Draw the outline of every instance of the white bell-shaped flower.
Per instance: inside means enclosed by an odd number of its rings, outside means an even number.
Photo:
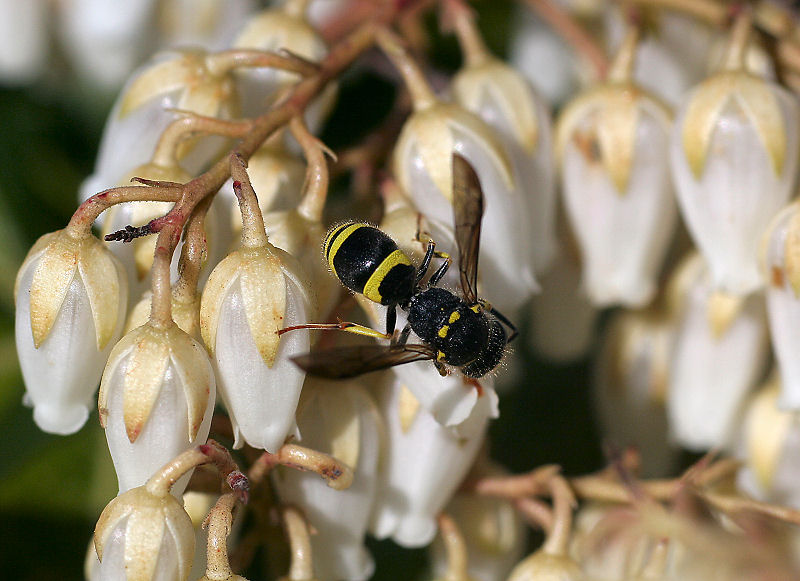
[[[200,49],[162,52],[156,55],[151,62],[134,73],[120,94],[107,120],[93,174],[80,187],[79,198],[83,200],[96,193],[116,185],[134,168],[141,166],[150,160],[164,129],[182,115],[175,110],[187,111],[209,117],[228,119],[236,116],[238,110],[234,87],[229,72],[234,63],[229,59],[206,53]],[[183,168],[191,175],[196,175],[218,153],[225,142],[220,136],[188,140],[181,144],[178,153]]]
[[[678,327],[669,375],[667,394],[667,408],[671,434],[675,441],[687,448],[699,451],[728,445],[735,425],[736,416],[748,392],[753,389],[763,373],[769,354],[766,318],[763,295],[756,294],[743,298],[714,292],[710,276],[702,258],[696,255],[686,261],[676,276],[680,277],[685,302],[683,308],[674,314]]]
[[[708,262],[716,289],[735,295],[744,295],[766,284],[758,267],[758,252],[761,236],[775,213],[786,204],[791,193],[798,167],[798,124],[800,120],[796,96],[779,86],[746,73],[744,68],[741,45],[745,40],[738,37],[731,43],[722,71],[703,82],[689,94],[678,111],[671,149],[672,172],[683,217],[697,246]]]
[[[489,381],[482,379],[478,401],[467,418],[456,427],[444,427],[422,408],[399,373],[380,389],[378,400],[387,428],[387,444],[379,473],[378,493],[372,517],[371,532],[378,538],[390,537],[403,547],[419,547],[427,545],[435,536],[437,528],[435,517],[448,502],[467,472],[482,444],[489,419],[498,415],[496,394]],[[461,388],[477,391],[475,387],[465,385]]]
[[[241,248],[229,255],[215,267],[204,289],[201,301],[201,329],[204,341],[215,362],[220,393],[233,423],[236,449],[245,443],[275,453],[296,428],[295,413],[305,375],[289,358],[309,351],[309,333],[296,332],[278,336],[278,329],[304,324],[311,320],[315,305],[310,296],[307,278],[294,258],[268,242],[255,196],[248,182],[242,184],[249,193],[240,199],[245,220]]]
[[[759,500],[799,508],[800,504],[800,491],[796,485],[800,474],[800,424],[795,413],[781,410],[779,405],[781,382],[776,374],[747,402],[743,415],[738,454],[744,464],[737,477],[737,484],[744,492]]]
[[[100,562],[96,579],[122,581],[159,581],[172,580],[187,581],[190,572],[195,545],[195,537],[191,520],[180,501],[165,491],[155,493],[144,485],[118,495],[106,506],[97,523],[95,530],[95,546]]]
[[[555,254],[556,197],[550,114],[546,105],[521,73],[490,54],[483,43],[470,11],[455,3],[451,11],[466,63],[453,79],[451,89],[457,102],[480,117],[497,132],[513,168],[515,182],[522,195],[528,223],[527,238],[532,241],[531,257],[536,275],[547,270]]]
[[[33,246],[18,272],[15,289],[16,305],[16,346],[26,387],[25,403],[34,407],[34,420],[41,429],[51,433],[68,434],[75,432],[83,426],[94,403],[93,398],[109,353],[121,334],[127,305],[128,286],[123,267],[104,244],[91,235],[77,236],[68,229],[42,236]]]
[[[649,311],[618,312],[607,328],[600,355],[596,362],[594,377],[594,407],[600,423],[604,439],[621,448],[635,446],[640,454],[641,462],[639,475],[643,477],[666,477],[674,474],[679,450],[668,441],[668,426],[665,407],[665,400],[676,328],[670,318],[661,313]]]
[[[671,117],[670,110],[656,98],[630,82],[630,70],[637,39],[632,33],[618,53],[608,82],[581,94],[563,110],[558,122],[556,144],[567,215],[580,247],[583,264],[583,287],[591,301],[597,306],[623,305],[634,307],[646,305],[655,293],[658,274],[673,233],[677,212],[671,188],[667,155]]]
[[[308,0],[285,0],[282,6],[270,8],[252,16],[233,42],[235,48],[275,51],[285,49],[312,62],[320,62],[328,53],[328,48],[320,35],[310,24],[305,15]],[[244,116],[256,116],[264,112],[285,89],[300,80],[297,74],[284,71],[269,69],[242,71],[237,74],[237,86],[241,97],[242,109]],[[317,132],[333,105],[337,91],[335,83],[330,83],[313,102],[306,112],[306,121],[313,133]]]
[[[765,292],[770,334],[781,378],[782,389],[779,404],[783,410],[800,410],[800,364],[797,355],[800,344],[800,264],[800,221],[800,215],[798,204],[794,203],[783,210],[776,216],[765,235],[762,259],[767,285]]]
[[[476,581],[504,581],[516,563],[524,556],[528,537],[527,528],[518,511],[506,500],[464,492],[456,494],[443,511],[455,520],[464,538],[468,555],[468,572],[470,577]],[[439,535],[431,546],[432,569],[437,578],[449,579],[446,575],[448,565],[446,549]],[[484,470],[480,473],[490,476],[501,476],[507,473],[498,467],[491,466],[489,470]]]
[[[342,579],[365,581],[374,573],[374,562],[364,546],[364,539],[376,491],[379,458],[382,446],[383,426],[376,405],[367,391],[356,382],[345,383],[316,380],[307,380],[298,410],[298,425],[302,436],[300,442],[304,446],[331,455],[353,469],[353,484],[345,490],[334,490],[316,474],[283,467],[274,473],[274,480],[281,502],[294,504],[302,508],[310,525],[317,533],[310,538],[316,576],[321,581],[336,581]]]
[[[522,195],[515,181],[509,159],[498,137],[481,119],[458,106],[441,102],[414,111],[405,124],[393,154],[394,171],[399,184],[429,221],[439,223],[442,228],[453,227],[453,188],[452,157],[455,152],[462,156],[473,166],[480,180],[485,204],[482,226],[479,265],[483,295],[502,311],[513,312],[538,289],[533,270],[530,231]]]
[[[26,2],[5,1],[0,2],[0,85],[27,84],[34,80],[42,73],[47,61],[48,48],[47,6],[45,0],[33,0]]]
[[[101,423],[106,431],[106,436],[118,478],[120,493],[140,485],[147,481],[157,469],[185,450],[207,439],[215,401],[215,379],[210,360],[203,346],[173,323],[163,327],[148,323],[131,331],[117,344],[111,354],[103,376],[98,401]],[[172,490],[179,496],[188,482],[188,474]]]
[[[129,74],[147,55],[153,27],[155,0],[133,0],[121,3],[109,3],[102,0],[66,0],[58,5],[59,24],[58,28],[64,48],[74,68],[94,85],[110,92],[116,90]]]
[[[171,48],[183,46],[198,46],[208,50],[222,50],[231,46],[233,39],[257,4],[254,0],[163,0],[157,5],[156,20],[160,45],[164,48]]]

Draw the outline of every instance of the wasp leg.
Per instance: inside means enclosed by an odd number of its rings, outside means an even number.
[[[440,376],[445,377],[449,375],[447,370],[444,365],[444,364],[439,361],[433,359],[433,363],[435,367],[440,375]]]
[[[303,329],[322,330],[338,330],[380,339],[390,339],[391,335],[376,330],[356,323],[348,322],[338,322],[340,323],[322,324],[307,324],[288,327],[278,330],[278,335],[282,335],[287,332]]]
[[[489,310],[491,314],[503,323],[512,331],[511,335],[507,338],[507,343],[509,343],[515,339],[519,334],[518,330],[514,324],[506,317],[501,313],[494,308],[492,306]]]
[[[427,250],[422,262],[417,271],[415,285],[418,285],[424,277],[428,270],[430,263],[435,252],[435,244],[433,241],[429,241],[427,245]]]
[[[444,253],[440,253],[445,260],[439,268],[435,272],[431,277],[428,282],[428,287],[430,288],[436,286],[444,276],[452,262],[452,258],[448,254]]]
[[[400,333],[395,343],[395,345],[403,347],[406,344],[411,332],[411,328],[410,324],[406,324]]]
[[[390,337],[393,336],[396,326],[396,305],[389,305],[387,309],[386,318],[386,335]]]

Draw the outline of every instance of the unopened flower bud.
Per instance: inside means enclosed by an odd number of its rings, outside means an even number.
[[[514,178],[511,163],[496,133],[479,118],[458,106],[440,102],[416,110],[406,122],[393,153],[394,172],[399,184],[429,221],[453,227],[453,182],[452,157],[456,151],[471,164],[479,177],[484,197],[485,210],[483,215],[479,264],[482,293],[503,311],[510,312],[517,308],[538,289],[533,270],[529,231],[522,195]]]
[[[675,322],[661,313],[649,311],[623,311],[616,313],[606,330],[600,355],[597,360],[594,381],[594,403],[605,439],[621,449],[632,446],[641,452],[641,477],[666,477],[675,471],[678,450],[668,442],[668,427],[665,402],[676,330]]]
[[[302,445],[333,456],[353,469],[353,484],[345,490],[335,490],[317,475],[284,467],[274,473],[274,480],[282,502],[294,504],[302,508],[310,524],[318,533],[311,537],[312,554],[318,579],[322,581],[335,581],[341,579],[364,580],[370,578],[374,571],[374,562],[364,546],[364,538],[376,491],[379,456],[382,446],[383,426],[375,404],[369,394],[358,383],[350,382],[345,384],[309,379],[304,387],[298,414],[298,423]]]
[[[656,280],[674,229],[677,214],[670,183],[667,155],[671,112],[656,98],[627,81],[614,81],[591,89],[573,100],[563,111],[558,121],[556,145],[567,214],[580,247],[583,264],[583,287],[596,306],[624,305],[637,307],[647,304],[655,292]]]
[[[107,120],[93,174],[82,183],[79,198],[84,199],[98,192],[118,184],[131,170],[149,161],[165,128],[180,116],[177,110],[188,111],[199,115],[228,119],[236,116],[237,108],[233,83],[229,75],[229,66],[215,66],[214,55],[200,50],[183,50],[159,53],[152,61],[135,73],[120,94]],[[219,151],[224,142],[223,138],[215,136],[189,140],[180,145],[178,155],[182,165],[191,175],[196,175]]]
[[[101,242],[91,235],[79,238],[63,230],[41,237],[30,251],[18,273],[15,286],[16,308],[15,330],[17,350],[27,390],[26,401],[34,407],[34,421],[45,431],[61,434],[75,433],[86,421],[99,380],[108,355],[122,331],[127,303],[127,281],[121,264]]]
[[[154,494],[144,486],[139,486],[119,495],[106,506],[95,528],[95,547],[100,561],[99,578],[129,581],[152,581],[168,579],[187,581],[190,572],[195,540],[192,522],[180,502],[170,494]]]
[[[775,217],[765,235],[762,259],[767,285],[765,292],[770,334],[781,377],[781,390],[780,405],[782,409],[793,410],[800,409],[800,361],[797,356],[800,345],[800,327],[797,323],[800,318],[800,212],[797,204],[791,204]]]
[[[168,48],[183,46],[200,46],[207,50],[222,50],[229,47],[235,35],[254,8],[256,3],[252,0],[172,0],[164,0],[158,3],[156,16],[161,46]]]
[[[516,183],[521,195],[528,225],[526,238],[516,242],[524,245],[530,242],[534,269],[537,276],[547,270],[553,260],[556,248],[555,231],[556,196],[549,111],[543,101],[519,72],[497,59],[487,57],[479,62],[465,66],[453,79],[452,90],[458,102],[468,110],[478,115],[497,132],[513,168]]]
[[[282,328],[307,323],[313,308],[305,278],[295,260],[285,252],[268,243],[258,246],[244,247],[232,253],[216,266],[206,285],[201,302],[201,329],[204,340],[216,363],[220,392],[233,422],[236,449],[245,443],[275,453],[295,427],[295,412],[305,374],[290,361],[290,356],[307,352],[309,348],[309,335],[305,332],[288,333],[281,337],[276,333]]]
[[[761,236],[775,213],[788,201],[798,168],[798,119],[800,115],[796,97],[782,87],[746,73],[738,63],[707,79],[688,95],[678,112],[671,151],[672,170],[682,214],[692,237],[709,264],[714,286],[718,290],[741,296],[762,287],[765,282],[758,267],[758,253]]]
[[[800,472],[800,428],[796,414],[779,409],[779,395],[782,388],[780,379],[774,374],[745,406],[738,452],[744,464],[737,477],[737,483],[743,491],[762,501],[776,503],[796,508],[800,507],[800,496],[796,485]]]
[[[684,263],[677,275],[685,282],[682,292],[685,298],[685,307],[674,315],[678,327],[670,370],[667,394],[667,408],[672,437],[684,447],[699,451],[728,445],[735,423],[736,415],[748,391],[753,388],[763,372],[768,356],[768,340],[763,296],[756,294],[745,298],[732,296],[713,291],[709,274],[701,257],[696,255]]]
[[[578,563],[566,555],[556,555],[540,550],[521,561],[510,574],[507,581],[583,581],[585,577]]]
[[[429,544],[437,532],[436,516],[444,507],[466,474],[483,441],[489,418],[497,416],[497,395],[486,379],[481,380],[482,392],[467,419],[456,428],[444,427],[425,411],[398,375],[389,383],[382,387],[378,399],[387,427],[387,444],[379,475],[378,495],[372,517],[371,531],[378,538],[390,537],[403,547],[420,547]]]
[[[210,361],[204,347],[174,324],[161,328],[148,323],[131,331],[114,347],[105,370],[98,399],[101,423],[104,428],[122,492],[142,484],[160,467],[185,450],[207,439],[215,400],[215,379]],[[179,496],[188,481],[188,474],[172,489]]]
[[[280,49],[286,49],[299,56],[313,62],[320,62],[328,53],[328,48],[321,37],[308,22],[299,3],[289,1],[281,7],[267,9],[251,17],[234,42],[234,48],[276,51]],[[248,116],[255,116],[264,112],[281,93],[283,89],[297,82],[298,75],[285,71],[270,69],[240,71],[237,75],[237,85],[241,96],[243,115]],[[324,119],[331,110],[337,92],[335,84],[330,84],[313,103],[306,114],[307,122],[312,132],[316,133]]]

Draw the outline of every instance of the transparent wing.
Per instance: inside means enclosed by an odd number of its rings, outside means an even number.
[[[354,377],[370,372],[384,369],[398,365],[418,361],[435,359],[437,354],[436,350],[422,344],[407,344],[403,346],[395,345],[380,345],[346,346],[317,351],[293,357],[292,360],[301,368],[312,375],[330,379],[342,379]]]
[[[467,302],[471,304],[477,302],[477,269],[482,216],[484,207],[483,194],[477,174],[467,160],[457,154],[453,155],[453,198],[455,237],[459,255],[458,262],[462,289]]]

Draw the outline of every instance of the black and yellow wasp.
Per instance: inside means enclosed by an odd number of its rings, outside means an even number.
[[[477,261],[483,209],[483,195],[477,175],[464,157],[453,155],[453,191],[456,245],[459,253],[458,264],[463,298],[448,290],[436,286],[445,274],[450,264],[450,256],[436,251],[434,242],[430,240],[422,263],[417,268],[391,237],[376,227],[360,222],[350,222],[334,226],[326,236],[323,251],[333,272],[346,287],[377,303],[388,306],[385,334],[354,323],[343,323],[328,325],[300,325],[281,332],[300,328],[339,329],[375,337],[392,338],[391,344],[347,346],[317,351],[294,357],[295,363],[310,374],[330,378],[346,378],[414,361],[432,360],[440,372],[446,374],[445,364],[458,368],[467,377],[480,378],[494,369],[502,359],[507,343],[517,336],[516,328],[501,314],[477,296]],[[394,336],[397,306],[408,313],[407,323],[398,336]],[[422,284],[434,256],[445,259],[440,267]],[[411,330],[422,340],[422,344],[407,343]],[[508,337],[503,324],[512,331]]]

